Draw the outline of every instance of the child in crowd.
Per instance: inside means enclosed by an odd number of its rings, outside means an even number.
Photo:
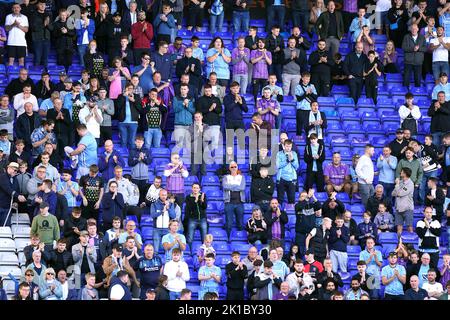
[[[211,253],[215,255],[216,254],[215,250],[212,245],[213,241],[213,237],[211,234],[207,234],[204,240],[204,243],[198,248],[197,253],[197,266],[201,266],[200,267],[205,265],[205,258],[207,254]]]
[[[392,214],[387,211],[387,207],[385,203],[380,203],[378,207],[378,212],[374,219],[374,222],[377,227],[378,233],[385,232],[392,232],[394,228],[394,218]]]

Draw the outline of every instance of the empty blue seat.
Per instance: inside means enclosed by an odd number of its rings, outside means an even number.
[[[152,157],[163,157],[167,160],[170,156],[171,152],[170,149],[166,148],[153,148],[152,147],[151,152]]]
[[[397,243],[398,241],[397,233],[393,232],[383,232],[379,234],[378,233],[379,242],[382,243]]]
[[[204,192],[205,192],[208,199],[213,200],[217,200],[215,201],[222,200],[223,200],[223,195],[222,191],[221,191],[217,189],[208,189],[212,187],[206,187],[205,185]]]
[[[343,128],[342,127],[340,123],[336,122],[329,122],[327,126],[326,132],[327,131],[329,133],[342,133]]]
[[[369,139],[365,137],[363,133],[360,134],[363,136],[356,136],[352,137],[351,143],[352,147],[363,147],[369,143]]]
[[[345,123],[354,122],[360,122],[360,115],[357,113],[356,113],[354,109],[350,110],[344,109],[346,107],[339,107],[339,109],[341,116],[341,121]]]
[[[230,235],[231,239],[236,240],[247,240],[247,232],[244,230],[232,230]]]
[[[221,267],[225,267],[227,264],[231,262],[231,257],[229,255],[225,256],[221,256],[217,255],[215,263],[217,263],[215,264]]]
[[[361,130],[361,125],[358,123],[350,122],[352,123],[348,123],[344,124],[344,129],[347,134],[352,133],[361,133],[362,129]]]
[[[319,200],[321,202],[325,202],[328,198],[328,196],[326,192],[316,192],[315,195],[318,201]]]
[[[361,251],[361,247],[358,245],[347,245],[347,254],[350,256],[358,256],[358,258]]]
[[[334,110],[322,110],[326,116],[327,120],[339,120],[340,118],[338,111]]]
[[[373,137],[370,139],[372,144],[376,147],[381,147],[385,146],[388,142],[387,138],[385,137]]]
[[[338,135],[334,135],[330,137],[330,140],[333,145],[338,146],[348,146],[349,144],[349,142],[346,136],[342,134]]]
[[[213,175],[207,175],[202,177],[202,185],[205,186],[215,186],[220,184],[219,178],[217,176]]]
[[[372,98],[366,98],[360,97],[358,100],[357,104],[358,108],[363,107],[374,107],[375,105]]]
[[[418,241],[418,235],[415,233],[414,232],[412,233],[405,231],[404,231],[401,236],[402,242],[407,243],[417,243]]]
[[[215,240],[214,244],[214,248],[217,253],[222,254],[229,254],[230,252],[230,248],[227,242],[216,242]]]
[[[144,240],[149,240],[153,238],[153,232],[151,227],[142,227],[141,230],[141,235]]]
[[[221,229],[214,228],[213,230],[212,227],[209,231],[209,233],[213,236],[214,240],[225,241],[227,240],[227,235],[225,230]]]
[[[382,253],[384,258],[387,258],[390,252],[396,251],[395,250],[398,244],[394,243],[385,243],[383,244]]]
[[[333,152],[339,152],[341,156],[342,160],[351,160],[352,156],[352,154],[351,150],[347,147],[333,147]]]
[[[336,199],[341,201],[345,203],[349,203],[350,201],[349,195],[345,192],[340,192],[336,194]]]
[[[141,215],[141,219],[140,224],[142,228],[142,230],[144,226],[151,226],[153,223],[153,219],[150,215],[146,214],[147,215]]]
[[[241,253],[242,254],[247,254],[247,253],[251,246],[250,244],[242,243],[231,243],[231,251],[237,251]]]
[[[331,92],[333,93],[348,94],[349,94],[349,90],[348,86],[344,85],[333,85]]]
[[[386,82],[403,82],[403,75],[399,73],[386,73]]]
[[[336,102],[335,101],[334,97],[325,97],[319,96],[317,99],[318,102],[320,107],[323,108],[325,106],[330,106],[334,107]]]

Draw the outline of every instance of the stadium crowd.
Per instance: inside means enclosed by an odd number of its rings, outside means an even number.
[[[29,223],[27,245],[21,248],[21,275],[2,270],[1,299],[30,300],[165,300],[216,299],[239,300],[360,300],[373,299],[400,300],[449,299],[450,287],[450,234],[446,220],[450,212],[450,85],[448,81],[450,38],[450,4],[445,0],[312,1],[292,0],[289,7],[283,0],[265,0],[267,23],[257,28],[250,19],[251,0],[152,0],[108,0],[104,2],[84,0],[26,0],[21,3],[1,3],[0,52],[4,78],[0,100],[0,221],[2,233],[18,231],[18,217]],[[380,80],[397,73],[407,91],[397,110],[393,104],[391,109],[399,119],[394,138],[380,149],[366,142],[362,152],[350,154],[351,164],[331,145],[327,113],[321,110],[321,98],[331,97],[334,86],[346,86],[354,107],[363,96],[377,106]],[[255,154],[240,162],[233,147],[223,146],[224,130],[238,132],[249,129],[256,137]],[[427,113],[432,122],[426,130],[418,123],[423,116],[414,96],[431,73],[433,80]],[[212,207],[208,189],[213,184],[221,197]],[[362,220],[352,218],[354,203],[363,205]],[[286,126],[287,110],[293,105],[294,130]],[[224,230],[224,238],[219,240],[211,230],[212,223]],[[235,235],[244,231],[247,243],[239,248]],[[376,36],[387,35],[384,48],[375,47]],[[216,163],[208,163],[202,154],[208,149]],[[13,283],[13,292],[6,292],[6,283]],[[415,244],[404,237],[414,235]]]

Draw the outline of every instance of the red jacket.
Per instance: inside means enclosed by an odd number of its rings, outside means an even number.
[[[150,44],[152,40],[153,36],[153,29],[152,25],[148,22],[143,22],[145,23],[147,27],[145,31],[143,31],[143,23],[139,22],[137,22],[132,25],[131,29],[131,33],[133,41],[133,48],[136,49],[144,49],[142,48],[148,49],[150,48]]]

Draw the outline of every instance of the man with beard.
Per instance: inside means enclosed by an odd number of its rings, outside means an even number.
[[[330,51],[326,50],[326,41],[322,39],[318,41],[318,50],[314,51],[310,54],[308,62],[311,67],[310,73],[312,78],[311,81],[314,85],[316,89],[319,96],[329,96],[330,89],[331,75],[331,68],[334,64],[334,61]]]
[[[140,61],[139,60],[143,53],[149,53],[150,49],[150,44],[153,38],[153,28],[151,24],[146,21],[146,15],[144,11],[140,11],[138,14],[138,22],[134,23],[131,27],[131,33],[133,41],[133,47],[135,60],[133,64],[138,65]]]

